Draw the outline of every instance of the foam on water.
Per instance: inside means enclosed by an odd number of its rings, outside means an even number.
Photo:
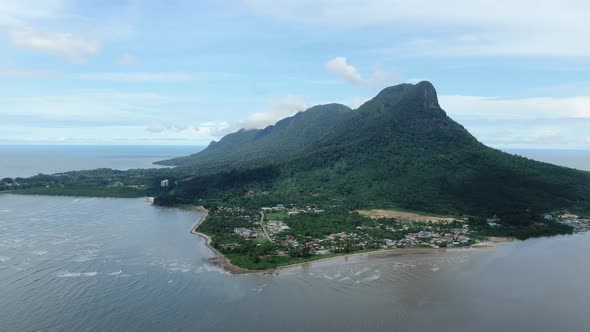
[[[374,274],[374,275],[367,277],[361,280],[363,282],[371,282],[379,279],[380,277],[380,275],[378,274]]]
[[[67,272],[59,275],[58,276],[58,277],[63,278],[82,277],[93,277],[99,274],[97,273],[99,272]]]

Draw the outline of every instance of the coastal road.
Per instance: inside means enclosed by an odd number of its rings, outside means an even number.
[[[260,225],[263,230],[264,233],[267,239],[272,243],[274,243],[274,242],[270,237],[268,233],[264,224],[264,212],[261,211],[260,213],[261,217],[260,221]]]

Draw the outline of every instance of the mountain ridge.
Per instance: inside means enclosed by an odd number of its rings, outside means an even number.
[[[545,212],[563,208],[590,208],[590,173],[538,162],[508,154],[486,146],[469,133],[464,127],[449,117],[439,104],[434,86],[427,81],[416,84],[403,84],[383,89],[379,94],[356,109],[338,113],[336,117],[327,113],[308,133],[329,124],[329,129],[316,136],[305,145],[298,145],[300,141],[293,140],[295,148],[283,153],[217,168],[217,172],[232,170],[232,192],[268,190],[278,197],[289,197],[294,199],[335,200],[345,202],[350,209],[394,207],[445,214],[500,215],[515,224],[521,222],[519,218],[530,211]],[[173,194],[188,200],[203,193],[195,188],[207,184],[198,177],[180,183]],[[290,135],[282,136],[275,132],[275,137],[281,137],[284,142],[292,141]],[[209,165],[223,165],[219,160],[211,159]],[[238,143],[228,150],[238,151],[242,148]],[[253,143],[247,148],[251,151],[261,146]],[[285,132],[281,126],[268,129]],[[297,133],[303,127],[296,127],[290,134]],[[193,164],[194,169],[198,171],[200,164]]]
[[[222,166],[234,166],[248,162],[263,161],[296,152],[319,140],[328,134],[344,113],[351,111],[349,107],[340,104],[332,103],[323,105],[316,105],[304,111],[278,121],[273,125],[268,126],[263,129],[241,129],[225,136],[217,142],[212,142],[202,151],[190,156],[155,162],[156,164],[178,166],[199,166],[205,168],[211,167],[216,168]]]

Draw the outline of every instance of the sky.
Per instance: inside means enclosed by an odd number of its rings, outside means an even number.
[[[0,144],[97,144],[204,145],[240,128],[261,128],[317,104],[336,102],[356,108],[387,86],[429,80],[436,87],[442,108],[483,143],[498,148],[537,148],[590,149],[590,1],[517,0],[502,2],[486,0],[411,1],[383,0],[236,0],[214,1],[182,0],[155,1],[145,0],[0,0]]]

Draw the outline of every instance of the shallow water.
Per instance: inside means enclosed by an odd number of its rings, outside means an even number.
[[[585,331],[589,323],[590,291],[587,281],[590,271],[590,237],[585,235],[567,236],[504,244],[494,250],[455,250],[450,252],[399,256],[367,255],[311,264],[282,271],[279,276],[251,275],[229,275],[203,260],[213,256],[201,239],[188,233],[198,218],[198,213],[152,206],[142,199],[109,199],[0,195],[0,331],[288,331],[313,330],[349,331],[370,330],[395,331],[496,331],[500,330]]]

